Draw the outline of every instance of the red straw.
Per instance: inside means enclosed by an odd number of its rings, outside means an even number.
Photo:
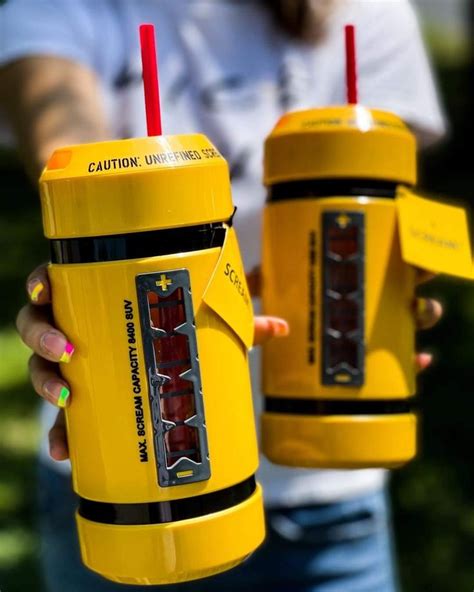
[[[162,134],[160,100],[155,39],[155,32],[153,24],[142,24],[140,27],[140,38],[142,62],[145,102],[147,126],[147,130],[148,136],[157,136]]]
[[[354,25],[346,25],[345,30],[346,56],[346,73],[347,95],[347,102],[350,104],[357,104],[358,100],[357,77],[356,49],[355,44],[355,29]]]

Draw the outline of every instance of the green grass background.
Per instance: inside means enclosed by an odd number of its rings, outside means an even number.
[[[37,562],[39,545],[35,524],[35,499],[36,493],[35,476],[38,441],[38,429],[37,414],[39,401],[28,385],[26,365],[29,355],[27,348],[22,345],[17,336],[13,326],[16,311],[25,300],[24,286],[26,274],[39,262],[47,259],[47,246],[42,238],[38,198],[10,156],[0,154],[0,185],[1,189],[0,216],[0,291],[1,296],[0,317],[0,591],[5,592],[42,592]]]
[[[424,293],[439,297],[445,302],[447,312],[444,320],[436,329],[419,339],[436,354],[437,364],[421,380],[423,422],[422,453],[418,460],[394,475],[392,486],[400,568],[405,592],[440,592],[470,590],[474,589],[474,454],[474,347],[474,288],[464,282],[438,280],[423,289]],[[0,433],[0,589],[4,592],[42,592],[38,567],[39,543],[35,525],[35,477],[38,436],[37,414],[38,402],[27,383],[26,364],[28,353],[18,340],[13,329],[13,318],[24,299],[24,280],[28,272],[39,262],[47,258],[47,248],[42,236],[37,196],[20,172],[19,165],[4,153],[0,158],[1,193],[0,212]],[[471,76],[466,67],[449,62],[440,67],[440,79],[452,124],[451,142],[424,158],[422,187],[469,201],[472,193],[473,173],[471,144],[474,128],[469,122],[472,108]]]

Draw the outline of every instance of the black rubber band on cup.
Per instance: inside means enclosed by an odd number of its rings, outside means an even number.
[[[398,183],[394,182],[368,179],[309,179],[311,180],[294,181],[277,183],[268,187],[268,195],[267,200],[270,202],[284,201],[294,199],[301,199],[322,198],[336,196],[360,197],[361,196],[379,198],[395,198]]]
[[[79,515],[88,520],[104,524],[119,525],[136,525],[163,524],[205,516],[231,508],[249,499],[256,489],[256,482],[254,475],[240,483],[222,490],[187,498],[162,502],[140,503],[126,503],[118,504],[94,501],[79,497]]]
[[[56,264],[72,264],[105,262],[158,256],[195,251],[223,246],[227,228],[221,223],[212,224],[198,225],[185,227],[106,236],[59,239],[50,240],[51,252],[51,263]]]
[[[397,400],[336,400],[284,398],[265,396],[265,411],[272,413],[318,416],[343,415],[380,415],[405,414],[414,412],[415,408],[414,401],[409,399]]]

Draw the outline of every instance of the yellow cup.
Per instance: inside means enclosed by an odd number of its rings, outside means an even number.
[[[415,185],[416,179],[416,146],[414,137],[401,120],[392,114],[351,105],[291,113],[282,118],[265,143],[265,183],[268,188],[268,199],[264,219],[263,277],[263,307],[265,313],[280,316],[290,321],[290,336],[265,344],[263,360],[263,391],[265,395],[265,410],[262,420],[263,451],[272,462],[291,466],[344,468],[393,467],[410,461],[416,454],[417,419],[412,409],[412,397],[415,393],[414,332],[413,306],[415,282],[415,269],[403,260],[399,241],[396,198],[398,187]]]
[[[49,270],[52,285],[55,322],[77,348],[69,365],[62,365],[62,373],[74,392],[66,416],[74,489],[80,497],[77,519],[83,562],[91,569],[116,582],[132,584],[165,584],[201,578],[236,566],[258,547],[264,538],[262,495],[254,477],[258,462],[247,355],[253,336],[252,310],[235,233],[231,225],[233,208],[226,162],[203,135],[187,135],[141,138],[68,147],[54,152],[40,180],[44,230],[51,243],[52,261]]]

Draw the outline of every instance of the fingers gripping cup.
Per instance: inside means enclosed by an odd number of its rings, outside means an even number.
[[[416,455],[417,423],[412,401],[415,390],[414,312],[415,266],[472,278],[472,265],[465,211],[416,196],[411,188],[416,184],[416,142],[408,127],[394,114],[357,105],[353,28],[347,28],[348,51],[348,105],[291,113],[283,116],[266,141],[264,166],[268,197],[264,220],[263,277],[263,306],[265,314],[273,314],[289,320],[290,336],[264,345],[263,380],[265,407],[262,422],[262,450],[272,462],[291,466],[348,468],[392,467],[404,464]]]
[[[52,285],[55,321],[77,347],[73,360],[62,372],[72,387],[73,397],[66,414],[74,488],[80,498],[77,520],[83,562],[91,569],[116,582],[132,584],[159,584],[193,580],[229,569],[244,560],[262,542],[264,535],[262,496],[254,476],[258,462],[247,358],[253,335],[253,317],[236,237],[231,222],[233,211],[227,163],[203,135],[158,136],[74,146],[55,151],[40,179],[45,234],[51,241],[52,261],[49,270]],[[240,276],[242,289],[237,290],[225,273],[230,267]]]

